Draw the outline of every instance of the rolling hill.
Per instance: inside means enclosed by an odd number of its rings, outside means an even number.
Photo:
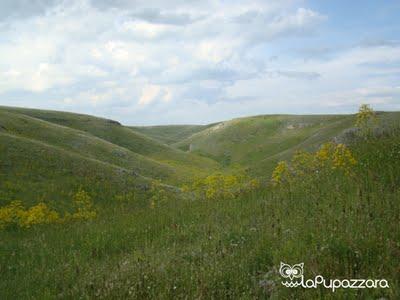
[[[211,126],[216,124],[211,124],[209,125],[172,125],[150,126],[135,126],[129,127],[134,130],[154,139],[169,145],[180,141],[185,139],[198,132],[202,131]]]
[[[24,109],[0,108],[0,241],[1,299],[105,298],[172,299],[183,298],[206,299],[266,298],[307,299],[336,297],[348,299],[371,298],[397,299],[400,292],[397,278],[399,261],[398,250],[400,127],[400,113],[379,113],[380,124],[371,133],[354,130],[354,115],[306,116],[274,115],[242,118],[202,127],[191,126],[141,128],[139,133],[114,121],[84,115]],[[265,180],[259,184],[239,185],[240,189],[225,193],[226,186],[235,188],[236,177],[228,173],[240,168],[246,168],[259,177],[268,178],[276,161],[289,158],[298,149],[314,149],[328,140],[348,141],[353,133],[353,138],[344,152],[339,153],[341,169],[329,163],[304,168],[302,173],[289,174],[290,180],[281,179],[276,187]],[[357,290],[339,289],[334,294],[323,289],[284,289],[276,271],[282,261],[303,262],[320,274],[329,274],[335,278],[363,278],[365,274],[387,279],[390,283],[390,289]],[[93,219],[50,219],[42,204],[64,216],[74,209],[75,196],[81,193],[79,202],[91,201],[97,217]],[[227,173],[197,181],[181,193],[171,186],[166,189],[153,186],[153,179],[160,179],[163,183],[180,185],[196,176],[211,174],[217,169]],[[13,204],[15,200],[22,200],[23,211]],[[28,228],[23,224],[21,218],[32,220]],[[218,196],[211,198],[206,195],[210,192]],[[355,165],[347,158],[355,157]]]
[[[107,200],[108,195],[135,190],[140,192],[148,188],[153,178],[167,184],[180,185],[195,176],[205,176],[209,172],[218,168],[218,164],[212,160],[169,147],[119,124],[115,121],[84,115],[60,112],[4,107],[0,107],[0,198],[5,200],[18,199],[28,203],[37,201],[38,197],[43,200],[62,204],[62,200],[70,197],[70,192],[82,188],[89,191],[97,191],[98,199]]]
[[[296,150],[315,150],[318,146],[327,141],[332,140],[339,136],[345,131],[353,127],[355,120],[354,115],[262,115],[250,117],[240,118],[209,125],[187,137],[182,136],[181,140],[170,145],[179,149],[207,157],[216,161],[226,168],[236,166],[248,168],[253,175],[269,177],[272,170],[278,161],[288,159]],[[170,126],[152,127],[142,128],[143,133],[151,135],[160,135],[169,139]],[[398,119],[399,115],[395,113],[379,113],[380,120],[384,121],[391,118]]]
[[[105,186],[110,190],[142,190],[155,178],[164,183],[179,186],[197,177],[203,177],[218,170],[226,172],[239,168],[249,170],[251,175],[265,178],[269,177],[273,169],[278,161],[288,159],[296,150],[313,150],[323,143],[337,137],[354,125],[354,115],[310,115],[306,116],[286,115],[265,115],[235,119],[208,125],[186,125],[170,126],[126,127],[115,121],[81,114],[20,108],[0,107],[1,173],[2,178],[0,190],[4,199],[17,198],[30,200],[34,190],[46,199],[67,197],[60,191],[77,189],[81,186],[98,189]],[[399,113],[379,113],[381,120],[399,120]],[[108,192],[103,192],[103,199]]]
[[[148,178],[136,174],[124,168],[79,154],[75,152],[66,150],[60,147],[47,144],[40,141],[8,133],[0,132],[0,204],[4,205],[12,200],[21,200],[26,204],[34,204],[41,200],[56,207],[66,205],[73,192],[81,188],[94,194],[97,202],[110,201],[113,195],[117,193],[139,190],[148,186],[150,182]]]
[[[17,108],[1,107],[0,110],[3,114],[3,127],[8,128],[19,135],[37,139],[43,142],[60,146],[70,151],[78,152],[83,155],[130,169],[142,175],[165,180],[170,183],[178,183],[195,174],[205,174],[210,170],[219,167],[214,161],[175,149],[134,131],[122,125],[115,121],[86,115],[61,112]]]
[[[252,117],[240,118],[196,128],[196,132],[188,136],[182,135],[180,140],[170,145],[176,148],[191,153],[197,154],[214,160],[226,168],[234,166],[249,168],[253,174],[269,176],[277,161],[290,157],[295,150],[302,149],[312,149],[338,135],[344,130],[353,126],[354,117],[350,115],[311,115],[307,116],[285,115],[263,115]],[[161,140],[169,139],[174,128],[159,126],[155,127],[142,127],[141,132],[153,137],[161,136]],[[190,127],[183,127],[178,129],[188,132]],[[179,139],[176,134],[175,140]]]

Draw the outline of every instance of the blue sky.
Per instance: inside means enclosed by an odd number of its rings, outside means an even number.
[[[127,124],[201,124],[248,115],[282,113],[353,113],[361,103],[368,103],[378,110],[400,110],[400,1],[304,1],[288,0],[276,1],[254,0],[248,1],[144,0],[68,0],[6,0],[0,2],[0,105],[18,106],[79,112],[112,118]]]

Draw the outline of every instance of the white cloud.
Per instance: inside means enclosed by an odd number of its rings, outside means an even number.
[[[262,102],[266,103],[271,99],[287,104],[290,111],[290,104],[297,108],[301,104],[307,109],[311,107],[318,112],[328,112],[330,107],[356,107],[359,103],[368,102],[378,104],[398,100],[400,96],[398,92],[398,73],[394,73],[390,67],[384,76],[385,69],[378,66],[389,62],[395,65],[400,63],[400,47],[380,47],[355,48],[342,52],[328,60],[310,59],[306,61],[299,59],[286,60],[285,66],[289,70],[280,70],[281,64],[272,65],[262,76],[238,81],[227,89],[227,96],[232,98],[237,97],[250,97],[258,99]],[[303,79],[310,80],[306,83]]]
[[[131,1],[125,0],[77,1],[50,1],[51,5],[23,14],[25,18],[7,18],[0,30],[0,104],[14,105],[7,96],[15,92],[26,93],[27,97],[19,101],[17,105],[44,107],[52,102],[52,109],[65,109],[112,116],[128,122],[133,115],[138,122],[188,122],[187,116],[192,116],[194,122],[221,119],[225,116],[256,113],[281,110],[289,112],[302,106],[305,111],[312,105],[320,110],[333,104],[344,106],[361,97],[380,97],[365,92],[368,87],[387,88],[385,101],[390,102],[397,97],[394,79],[399,73],[400,46],[392,43],[390,47],[376,45],[349,49],[323,60],[310,57],[306,60],[291,55],[283,41],[293,38],[299,39],[317,34],[319,25],[328,17],[307,7],[301,7],[302,2],[253,0],[223,2],[219,1],[147,0]],[[29,99],[53,99],[41,102]]]
[[[139,104],[142,105],[146,105],[150,103],[156,99],[160,92],[160,87],[156,85],[147,85],[143,88],[142,93],[142,94],[139,100]]]

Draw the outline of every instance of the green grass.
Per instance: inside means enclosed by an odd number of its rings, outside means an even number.
[[[192,135],[174,144],[175,147],[214,159],[228,169],[233,166],[247,168],[253,175],[265,178],[269,176],[278,161],[288,159],[298,150],[315,150],[323,143],[331,140],[338,136],[345,130],[353,127],[355,120],[354,115],[263,115],[251,117],[240,118],[216,124]],[[400,118],[399,113],[380,113],[381,122]]]
[[[13,200],[21,200],[27,204],[35,204],[40,201],[44,201],[54,206],[62,206],[71,198],[71,194],[75,192],[82,186],[86,191],[91,191],[96,198],[96,202],[108,201],[116,194],[131,190],[137,190],[149,185],[149,179],[132,174],[129,170],[69,151],[34,140],[5,133],[0,133],[0,153],[1,157],[0,168],[0,202],[2,206]]]
[[[82,152],[89,155],[90,150],[85,149],[94,145],[98,148],[102,147],[102,153],[98,153],[99,149],[91,157],[113,163],[133,169],[142,175],[166,180],[170,183],[180,183],[197,174],[207,174],[210,169],[218,169],[218,164],[209,159],[181,151],[160,143],[114,121],[85,115],[62,112],[18,108],[0,107],[0,112],[3,116],[0,121],[7,130],[20,135],[40,140],[50,144],[56,143],[56,145],[61,143],[69,150]],[[147,170],[152,170],[151,173],[146,174]],[[50,129],[51,135],[47,134]],[[138,162],[133,164],[134,159]],[[156,175],[159,170],[160,176]],[[14,124],[18,120],[19,124]]]
[[[217,169],[218,165],[213,161],[174,149],[135,133],[130,129],[104,119],[68,113],[8,108],[0,108],[0,203],[4,205],[12,200],[21,200],[25,203],[32,204],[43,201],[54,206],[68,206],[71,194],[75,192],[81,187],[94,193],[97,202],[108,201],[115,196],[135,191],[140,194],[149,187],[151,180],[157,179],[167,184],[180,185],[194,176],[204,176],[211,170]],[[107,140],[107,135],[114,134],[119,138]],[[142,152],[135,149],[143,147]]]
[[[133,126],[131,127],[134,131],[139,132],[156,140],[164,143],[169,145],[178,142],[187,138],[194,134],[207,128],[215,124],[211,124],[209,125],[173,125],[151,126]]]
[[[5,128],[4,132],[8,134],[40,142],[49,145],[54,146],[69,152],[78,154],[82,156],[103,161],[118,166],[133,170],[140,174],[147,176],[155,176],[158,174],[165,177],[172,169],[153,160],[129,150],[125,148],[96,137],[86,132],[58,125],[23,115],[5,112],[0,111],[1,125]]]
[[[171,298],[244,298],[311,299],[319,298],[334,299],[385,298],[394,299],[399,295],[398,267],[400,262],[398,254],[400,237],[398,226],[400,207],[398,200],[400,195],[398,174],[400,174],[398,160],[399,138],[354,147],[361,164],[357,174],[368,174],[355,184],[343,178],[330,178],[320,182],[319,188],[293,189],[290,194],[283,190],[270,191],[262,190],[232,200],[208,202],[172,199],[154,210],[149,209],[144,201],[121,204],[105,203],[101,208],[101,215],[93,222],[65,226],[39,227],[26,231],[8,231],[1,233],[1,266],[2,272],[1,289],[3,298],[81,297],[86,298]],[[280,261],[291,263],[304,262],[306,277],[321,273],[327,278],[386,278],[392,288],[384,290],[338,290],[333,294],[327,290],[286,289],[278,284],[269,292],[263,289],[265,274],[279,265]],[[339,189],[332,188],[332,180],[339,185]],[[375,178],[375,171],[380,171],[383,176]],[[369,153],[379,153],[378,158]],[[388,153],[398,153],[393,158]]]
[[[173,145],[177,147],[186,150],[190,148],[193,153],[199,153],[211,157],[228,166],[231,164],[237,164],[256,169],[260,167],[265,170],[265,166],[260,165],[260,161],[264,161],[276,155],[278,155],[286,151],[290,154],[289,150],[298,147],[307,148],[311,143],[312,138],[317,143],[321,144],[338,134],[344,129],[352,126],[353,120],[353,116],[298,116],[276,115],[268,115],[266,116],[260,116],[236,119],[226,122],[222,122],[203,131],[197,133],[186,139]]]
[[[22,199],[26,205],[34,205],[41,201],[60,211],[68,209],[73,194],[82,186],[92,197],[100,215],[93,221],[53,225],[40,225],[27,229],[10,228],[0,232],[0,299],[104,298],[165,299],[326,299],[398,299],[400,295],[400,281],[399,277],[400,253],[400,132],[386,129],[373,138],[352,140],[349,146],[358,162],[352,178],[333,174],[320,178],[308,186],[305,180],[279,190],[263,184],[261,188],[232,199],[208,201],[170,193],[167,200],[150,209],[149,193],[146,189],[150,178],[130,173],[130,167],[138,163],[147,164],[143,172],[154,178],[165,173],[164,182],[182,182],[181,175],[213,171],[216,164],[207,159],[204,168],[186,167],[191,158],[197,163],[203,160],[189,152],[181,161],[173,158],[183,153],[148,138],[152,145],[147,151],[135,152],[129,141],[107,138],[112,131],[93,129],[74,119],[73,124],[52,121],[45,111],[41,117],[8,109],[0,109],[0,205],[5,205],[15,199]],[[289,158],[296,149],[315,149],[321,143],[337,136],[352,125],[353,116],[258,116],[253,118],[237,119],[209,132],[211,127],[182,140],[182,145],[190,140],[204,148],[204,154],[221,161],[220,148],[229,147],[232,157],[226,169],[235,164],[250,167],[255,174],[268,177],[275,161]],[[304,262],[306,279],[321,273],[326,278],[384,278],[389,281],[390,289],[362,290],[341,289],[334,293],[325,289],[289,289],[282,286],[276,270],[281,261],[291,264]],[[400,113],[381,114],[381,126],[400,128]],[[128,153],[123,157],[111,155],[116,150]],[[156,147],[166,147],[170,153],[158,153]],[[80,116],[59,113],[66,118],[85,118]],[[179,173],[172,180],[169,167]],[[260,143],[260,152],[253,149]],[[95,121],[86,115],[89,123]]]

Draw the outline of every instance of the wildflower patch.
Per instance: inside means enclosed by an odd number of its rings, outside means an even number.
[[[338,172],[346,176],[353,176],[353,168],[357,163],[357,162],[349,148],[343,144],[336,144],[332,142],[329,142],[322,145],[318,151],[314,153],[315,154],[302,151],[297,152],[293,157],[290,163],[283,161],[279,162],[273,171],[271,181],[274,186],[282,186],[295,181],[300,178],[303,180],[321,177],[324,175],[328,175],[334,172]]]
[[[260,181],[257,179],[253,179],[249,178],[246,174],[230,174],[226,175],[221,173],[215,173],[204,178],[198,179],[194,181],[191,185],[186,185],[182,187],[182,192],[190,192],[194,193],[198,197],[204,199],[210,200],[225,199],[233,198],[237,196],[242,193],[254,190],[260,187]]]
[[[16,226],[22,228],[29,228],[35,225],[44,224],[58,224],[68,222],[74,220],[89,220],[95,218],[97,214],[90,196],[84,190],[79,190],[73,197],[73,202],[75,211],[71,213],[67,212],[62,216],[56,211],[51,209],[44,203],[39,203],[29,208],[24,207],[21,201],[16,200],[5,206],[0,208],[0,230],[12,226]]]

